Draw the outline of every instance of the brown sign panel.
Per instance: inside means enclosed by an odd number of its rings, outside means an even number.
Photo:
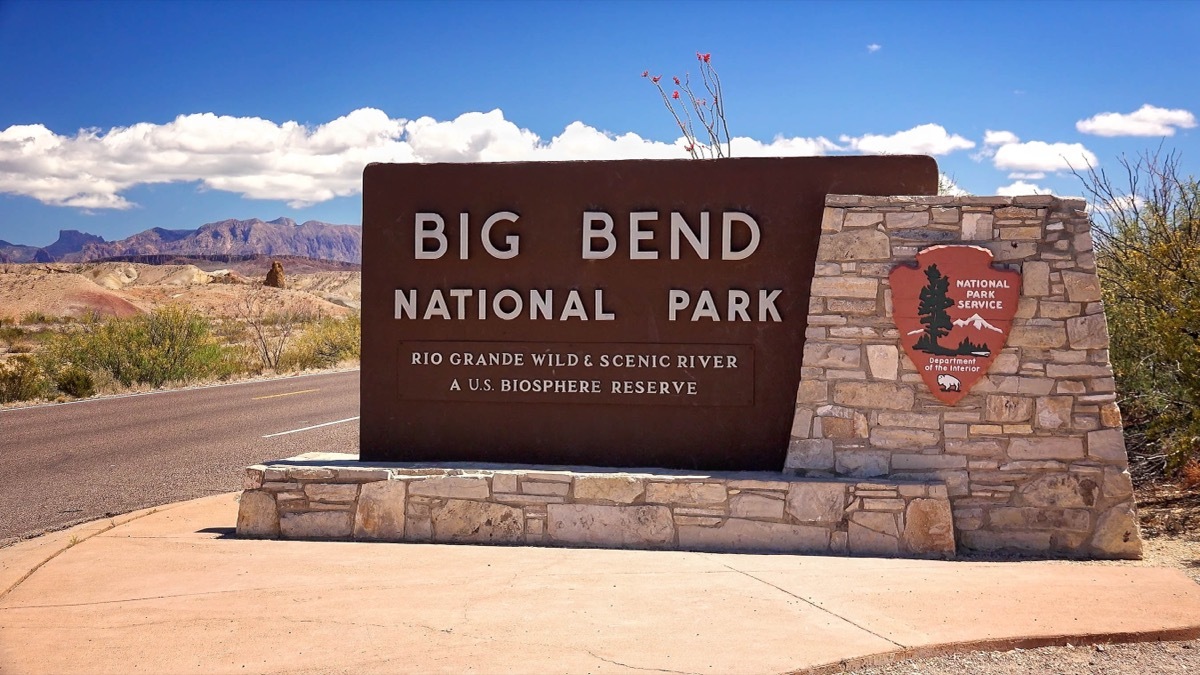
[[[784,460],[793,414],[820,223],[826,194],[933,194],[937,181],[936,164],[928,157],[840,157],[486,164],[373,164],[364,171],[363,320],[360,457],[368,461],[464,461],[708,469],[779,470]]]
[[[987,371],[1006,343],[1019,300],[1021,276],[1019,272],[992,268],[992,252],[982,247],[959,245],[942,245],[925,249],[916,255],[917,267],[898,266],[890,273],[895,321],[905,349],[935,397],[951,405],[956,404]]]

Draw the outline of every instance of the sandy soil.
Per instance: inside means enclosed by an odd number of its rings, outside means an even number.
[[[186,303],[212,318],[235,317],[255,286],[243,282],[246,276],[224,270],[205,271],[193,265],[150,265],[131,263],[85,263],[81,264],[0,264],[0,317],[18,321],[31,313],[38,312],[52,318],[65,317],[80,319],[92,314],[126,317],[169,303]],[[272,306],[304,313],[341,316],[359,308],[361,300],[361,276],[359,272],[335,271],[288,275],[288,289],[262,289],[269,295]]]

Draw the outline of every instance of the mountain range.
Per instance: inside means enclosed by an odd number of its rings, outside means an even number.
[[[290,218],[282,217],[271,221],[230,219],[206,224],[194,230],[153,228],[117,241],[106,241],[101,237],[73,230],[60,230],[59,239],[47,247],[36,247],[14,244],[0,240],[0,263],[49,262],[82,262],[116,257],[167,254],[186,256],[221,255],[241,255],[296,256],[361,264],[362,228],[357,226],[331,224],[318,221],[309,221],[299,224]]]
[[[1003,330],[993,325],[976,313],[965,319],[960,319],[952,321],[953,325],[959,327],[969,327],[978,331],[987,330],[1003,334]]]
[[[977,313],[965,319],[952,320],[953,327],[967,327],[979,331],[987,330],[1003,334],[1003,330],[993,325],[984,319]],[[908,335],[917,335],[926,331],[922,328],[907,332]]]

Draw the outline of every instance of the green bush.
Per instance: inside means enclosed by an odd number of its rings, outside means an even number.
[[[221,345],[221,352],[220,357],[214,365],[210,375],[221,380],[228,380],[243,374],[257,375],[263,372],[264,366],[256,350],[251,346],[239,344],[227,345]]]
[[[26,356],[20,356],[9,360],[5,363],[0,363],[0,403],[6,403],[31,400],[47,396],[49,392],[49,383],[33,359]]]
[[[92,373],[75,364],[64,369],[55,376],[55,385],[61,392],[77,398],[86,398],[91,396],[95,393],[96,387],[95,379]]]
[[[361,350],[361,318],[356,313],[344,318],[324,317],[311,324],[299,338],[293,341],[280,359],[279,370],[300,370],[308,368],[328,368],[346,360],[359,359]]]
[[[30,333],[26,329],[12,325],[0,324],[0,341],[4,342],[11,347],[15,343],[26,337]]]
[[[1200,458],[1200,284],[1200,181],[1180,173],[1177,155],[1148,153],[1136,160],[1121,159],[1128,185],[1116,185],[1102,171],[1092,170],[1085,179],[1085,189],[1092,195],[1097,226],[1094,231],[1096,260],[1111,339],[1109,352],[1119,393],[1131,471],[1136,482],[1173,475]]]
[[[112,318],[102,321],[93,317],[73,330],[65,331],[50,341],[44,356],[57,380],[59,374],[73,366],[85,371],[105,371],[123,385],[144,384],[159,388],[169,382],[185,382],[211,377],[229,377],[242,367],[243,358],[218,342],[213,336],[209,321],[192,309],[168,305],[149,314],[125,319]]]
[[[4,344],[7,351],[11,353],[28,353],[33,351],[33,346],[28,342],[34,338],[34,334],[27,329],[16,326],[4,325],[0,325],[0,343]]]
[[[22,325],[42,324],[51,323],[52,319],[42,312],[36,311],[31,311],[22,316],[21,321]]]

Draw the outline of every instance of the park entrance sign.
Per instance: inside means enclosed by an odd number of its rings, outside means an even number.
[[[786,455],[793,420],[812,280],[826,194],[923,195],[936,190],[936,164],[925,156],[492,164],[372,164],[364,172],[364,224],[361,458],[365,461],[455,461],[778,471]]]
[[[1140,557],[1141,546],[1089,220],[1083,200],[1047,196],[933,196],[937,169],[929,158],[878,157],[445,165],[370,165],[365,172],[360,455],[308,455],[247,469],[237,528],[241,536],[890,556],[949,557],[957,550],[1116,558]]]

